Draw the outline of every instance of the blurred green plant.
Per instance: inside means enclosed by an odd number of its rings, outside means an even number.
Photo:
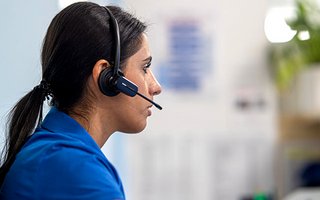
[[[316,66],[315,62],[316,63],[320,63],[320,10],[317,3],[313,0],[295,0],[295,18],[285,21],[291,29],[297,32],[291,41],[285,43],[271,44],[270,58],[273,75],[275,79],[276,84],[280,90],[288,88],[297,74],[306,68],[312,66]],[[306,33],[309,37],[309,39],[302,39],[301,35]]]

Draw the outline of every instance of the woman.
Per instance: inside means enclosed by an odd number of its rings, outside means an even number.
[[[122,183],[115,169],[100,150],[111,134],[117,131],[128,133],[137,133],[145,129],[147,117],[151,115],[152,98],[161,92],[161,88],[149,67],[151,63],[151,57],[145,32],[146,26],[133,16],[114,6],[103,7],[93,3],[83,2],[70,5],[55,16],[50,25],[44,40],[41,59],[43,72],[41,83],[21,99],[12,110],[8,121],[7,140],[4,157],[0,170],[0,178],[1,184],[0,199],[30,199],[34,200],[61,199],[77,199],[104,200],[125,199]],[[42,122],[42,111],[43,101],[51,97],[52,108]],[[147,97],[149,101],[134,95],[138,92]],[[119,41],[121,52],[116,46]],[[126,90],[133,93],[125,95]],[[116,37],[119,30],[120,40]]]

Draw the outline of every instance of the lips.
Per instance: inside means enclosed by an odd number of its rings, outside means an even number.
[[[151,117],[152,113],[151,109],[152,105],[147,107],[148,109],[147,108],[148,114],[149,117],[150,115]]]

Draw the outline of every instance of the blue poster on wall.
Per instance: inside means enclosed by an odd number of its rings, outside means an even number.
[[[206,37],[201,29],[202,28],[199,22],[194,20],[179,19],[181,20],[174,20],[167,24],[168,45],[167,50],[169,52],[168,57],[162,64],[160,71],[160,81],[165,88],[181,91],[199,91],[201,90],[203,78],[211,67],[211,56],[207,55],[212,55],[210,46],[212,44],[206,40]]]

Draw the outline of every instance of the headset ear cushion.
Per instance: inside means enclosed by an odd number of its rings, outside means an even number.
[[[107,68],[100,72],[98,83],[100,90],[104,95],[112,97],[113,96],[115,96],[121,92],[119,91],[118,91],[115,85],[115,84],[117,81],[118,80],[113,80],[117,77],[113,77],[113,72],[112,68]]]

